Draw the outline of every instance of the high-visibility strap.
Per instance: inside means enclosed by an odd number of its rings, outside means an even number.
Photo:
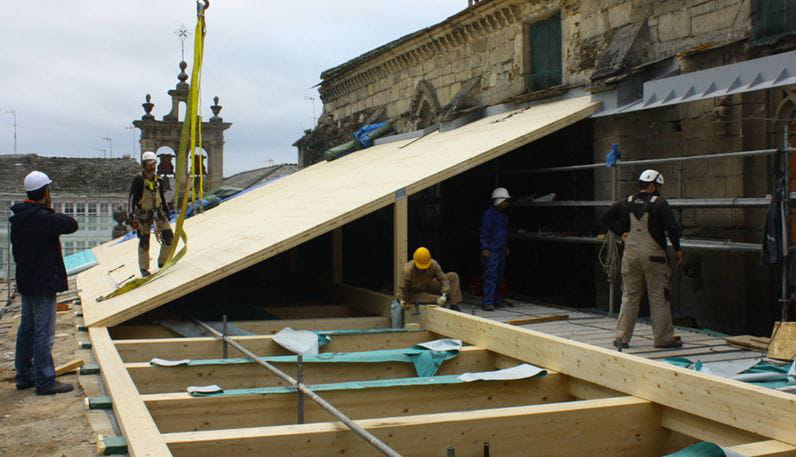
[[[176,222],[175,235],[166,261],[158,271],[147,277],[137,278],[126,283],[109,294],[96,298],[100,301],[124,294],[158,277],[181,259],[187,252],[187,235],[183,228],[189,196],[188,181],[188,172],[193,166],[197,143],[197,136],[201,137],[201,123],[197,124],[200,120],[197,115],[203,57],[204,40],[206,32],[205,14],[207,3],[197,2],[197,22],[194,34],[194,58],[187,107],[181,131],[180,143],[177,153],[177,168],[175,176],[175,208],[180,208]],[[179,240],[183,241],[181,249],[175,253]]]

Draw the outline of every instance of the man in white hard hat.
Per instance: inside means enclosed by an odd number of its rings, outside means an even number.
[[[161,247],[158,259],[158,268],[162,267],[168,256],[173,240],[173,233],[169,221],[169,210],[165,195],[163,179],[156,175],[157,156],[152,151],[142,153],[142,173],[135,176],[132,182],[129,195],[128,206],[129,219],[139,238],[138,257],[139,267],[143,278],[150,275],[149,267],[150,261],[149,254],[150,236],[154,224],[156,235],[161,243]]]
[[[483,294],[481,305],[484,310],[491,311],[498,307],[504,306],[499,291],[505,269],[505,261],[509,252],[508,245],[508,238],[509,232],[508,217],[505,213],[511,197],[507,189],[503,187],[497,187],[492,193],[492,204],[482,215],[479,235],[483,270],[482,280]]]
[[[24,390],[35,386],[37,395],[49,395],[68,392],[74,389],[71,384],[55,381],[55,370],[51,352],[54,341],[56,317],[56,293],[68,289],[66,272],[59,239],[60,235],[74,233],[78,228],[78,222],[70,216],[55,212],[51,209],[50,180],[46,174],[39,171],[33,171],[24,178],[24,186],[28,199],[11,207],[13,214],[9,219],[11,224],[10,235],[16,267],[16,285],[21,297],[21,317],[16,342],[15,365],[17,390]]]
[[[678,265],[682,264],[683,258],[680,242],[680,227],[671,208],[660,194],[664,181],[662,174],[655,170],[645,170],[639,177],[640,191],[615,203],[602,218],[603,223],[613,232],[624,240],[624,252],[622,260],[623,295],[614,344],[617,349],[627,348],[638,316],[640,302],[645,292],[649,299],[655,348],[676,348],[682,346],[682,342],[674,336],[670,305],[671,275],[666,240],[667,235],[674,249],[674,260]]]

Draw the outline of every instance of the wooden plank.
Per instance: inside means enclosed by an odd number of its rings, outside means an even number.
[[[555,315],[539,316],[512,319],[504,322],[510,325],[524,325],[555,321],[560,321],[569,319],[569,316],[565,314],[553,314]]]
[[[123,362],[148,362],[154,357],[170,360],[193,359],[205,359],[221,357],[223,352],[222,343],[213,337],[198,337],[194,338],[132,339],[114,341]],[[437,339],[437,335],[426,332],[407,332],[403,333],[368,334],[356,335],[338,335],[331,338],[331,342],[322,348],[322,352],[355,352],[382,349],[397,349]],[[288,354],[289,352],[274,342],[272,336],[250,336],[232,337],[256,354],[263,356]],[[242,357],[234,347],[228,345],[229,357]]]
[[[459,456],[481,456],[484,443],[489,442],[491,454],[504,457],[549,456],[570,457],[620,455],[642,457],[658,455],[660,429],[656,407],[650,403],[637,399],[625,397],[616,399],[609,399],[422,415],[357,421],[363,427],[403,455],[417,457],[436,457],[444,455],[448,446],[453,446]],[[174,456],[214,457],[246,454],[276,456],[300,455],[310,457],[335,455],[356,456],[373,456],[374,452],[370,445],[337,422],[258,428],[163,434]]]
[[[796,396],[731,380],[719,378],[658,362],[553,336],[436,307],[428,307],[423,314],[423,322],[426,329],[444,335],[454,336],[472,344],[616,390],[737,428],[791,444],[796,444]]]
[[[796,322],[776,322],[772,334],[771,343],[768,349],[768,357],[778,359],[791,361],[796,357]]]
[[[750,336],[752,335],[741,335],[737,336],[732,336],[725,339],[726,343],[743,348],[748,348],[760,351],[767,351],[770,340],[769,338]]]
[[[69,373],[73,372],[81,367],[85,363],[83,359],[78,358],[57,366],[55,368],[55,377],[60,376]]]
[[[661,425],[666,428],[698,439],[702,441],[712,442],[721,446],[726,447],[752,442],[764,440],[765,438],[750,432],[722,424],[691,414],[671,408],[663,408],[661,414]]]
[[[191,242],[185,257],[165,274],[126,294],[98,303],[97,297],[112,291],[118,281],[136,272],[136,243],[108,243],[93,249],[99,265],[78,275],[87,326],[114,326],[263,261],[393,203],[397,191],[405,188],[407,196],[499,157],[517,148],[590,116],[601,105],[586,96],[535,105],[531,107],[482,119],[448,132],[433,133],[410,145],[408,140],[379,145],[334,161],[317,163],[269,185],[226,202],[217,208],[186,220],[185,227]],[[226,227],[223,236],[219,236],[218,227]],[[263,221],[268,221],[268,230],[263,230]],[[121,263],[122,267],[110,274]]]
[[[141,393],[185,392],[188,386],[216,384],[226,389],[248,388],[286,385],[282,380],[255,363],[224,365],[165,367],[155,367],[145,363],[129,363],[124,365]],[[387,379],[418,376],[412,363],[386,362],[384,363],[320,363],[304,365],[305,384],[318,384],[364,380]],[[465,347],[456,358],[446,361],[437,372],[441,375],[490,370],[495,369],[494,353],[475,347]],[[295,363],[274,363],[273,365],[286,372],[295,374],[296,370]]]
[[[403,273],[404,266],[408,260],[409,256],[408,239],[408,199],[404,190],[400,198],[396,198],[394,205],[393,217],[394,221],[393,228],[393,295],[396,295],[398,290]]]
[[[232,323],[239,328],[260,335],[268,335],[277,333],[287,327],[297,330],[324,330],[357,329],[388,328],[390,323],[388,318],[380,316],[367,316],[363,317],[331,318],[282,319],[259,321],[233,321]],[[180,336],[173,331],[158,325],[122,325],[110,329],[113,339],[171,338]]]
[[[728,449],[746,457],[796,457],[796,448],[787,444],[772,440],[766,440],[757,442],[738,445],[729,448]]]
[[[106,328],[89,328],[89,334],[96,359],[102,368],[102,376],[109,395],[113,400],[117,420],[127,442],[129,446],[129,452],[132,457],[168,457],[172,455],[166,445],[162,436],[157,428],[124,366],[115,348]]]
[[[528,380],[420,386],[402,386],[361,390],[344,390],[318,392],[322,397],[353,419],[361,419],[449,412],[569,401],[574,398],[567,393],[567,380],[565,376],[554,373],[541,378]],[[280,394],[193,398],[186,393],[143,395],[144,401],[162,433],[233,428],[240,427],[243,423],[247,427],[259,427],[296,424],[296,396],[291,394]],[[305,423],[330,421],[334,418],[314,402],[305,399]]]

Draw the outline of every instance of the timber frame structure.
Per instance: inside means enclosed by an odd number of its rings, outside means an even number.
[[[435,377],[508,368],[525,362],[548,370],[545,377],[511,381],[441,382],[421,384],[411,364],[389,361],[374,364],[355,362],[304,364],[303,384],[318,389],[321,397],[402,456],[439,456],[452,447],[459,456],[482,456],[487,443],[492,456],[590,456],[599,455],[656,456],[680,449],[699,440],[708,440],[747,456],[796,456],[796,396],[715,377],[626,354],[432,306],[403,314],[408,327],[392,329],[391,296],[343,284],[341,226],[383,208],[391,207],[393,218],[393,278],[395,282],[408,256],[407,197],[590,116],[600,105],[586,96],[502,111],[454,130],[376,146],[331,162],[316,164],[186,221],[191,244],[185,257],[157,279],[126,294],[103,301],[96,299],[126,281],[134,271],[135,242],[109,243],[94,250],[99,264],[76,278],[85,323],[104,386],[132,457],[259,455],[278,456],[376,455],[373,447],[312,402],[305,402],[303,424],[297,423],[297,395],[280,379],[214,336],[183,337],[164,326],[148,325],[159,318],[192,317],[185,306],[187,296],[320,236],[331,234],[331,283],[320,288],[325,298],[315,303],[273,305],[263,309],[276,320],[232,320],[234,326],[253,335],[231,337],[260,358],[287,354],[271,336],[286,326],[298,330],[335,331],[322,352],[337,353],[400,349],[441,338],[461,339],[464,344],[457,356],[443,363]],[[221,385],[223,395],[197,397],[186,393],[189,386]],[[152,366],[151,358],[192,360],[187,366]],[[295,374],[296,358],[271,360],[278,369]],[[236,304],[230,300],[213,303],[217,316],[232,311]],[[359,381],[359,389],[339,387]]]
[[[335,336],[325,350],[333,353],[401,348],[442,337],[461,338],[465,344],[459,356],[442,365],[439,375],[506,368],[525,362],[546,368],[546,377],[512,381],[487,381],[459,384],[411,385],[320,392],[323,397],[403,456],[439,456],[452,446],[458,455],[481,456],[486,442],[494,456],[557,455],[613,455],[656,456],[675,451],[700,440],[708,440],[747,456],[796,456],[796,400],[792,395],[724,379],[469,315],[429,306],[422,311],[420,330],[408,331],[404,329]],[[194,397],[184,392],[188,385],[218,384],[228,389],[279,386],[285,383],[251,363],[228,365],[157,367],[147,363],[153,356],[169,359],[213,359],[221,356],[223,343],[213,337],[184,338],[146,337],[161,335],[143,326],[121,326],[113,328],[89,328],[89,335],[117,419],[133,456],[192,456],[265,455],[274,456],[377,455],[372,447],[315,405],[307,402],[305,424],[297,425],[295,394],[267,393]],[[318,318],[319,307],[284,307],[284,315],[313,317],[261,322],[238,322],[239,327],[269,333],[286,325],[298,329],[345,329],[387,326],[385,316]],[[367,364],[345,363],[305,368],[307,384],[323,384],[413,377],[412,370],[399,363]],[[234,337],[237,342],[262,357],[287,353],[268,335]],[[374,294],[351,289],[350,300],[373,303],[379,301]],[[330,316],[345,314],[342,306],[329,305]],[[275,364],[291,372],[296,363]],[[230,357],[241,355],[230,347]]]

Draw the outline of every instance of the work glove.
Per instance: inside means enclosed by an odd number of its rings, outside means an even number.
[[[446,294],[442,294],[438,299],[436,303],[439,306],[445,306],[447,302],[447,296]]]

